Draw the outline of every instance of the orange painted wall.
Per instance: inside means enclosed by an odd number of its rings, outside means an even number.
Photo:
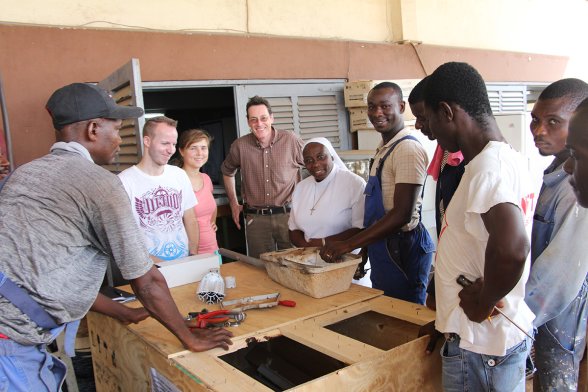
[[[54,138],[49,117],[44,109],[45,101],[55,89],[71,82],[94,82],[100,80],[133,57],[140,59],[142,79],[146,81],[179,80],[251,79],[346,79],[350,80],[420,78],[444,62],[453,60],[468,62],[478,68],[487,81],[554,81],[563,75],[567,62],[565,57],[423,45],[418,46],[353,42],[346,41],[257,37],[237,35],[187,34],[17,26],[0,25],[0,72],[3,79],[9,115],[15,164],[20,165],[46,153]]]

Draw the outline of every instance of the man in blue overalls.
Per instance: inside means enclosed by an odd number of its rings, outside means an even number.
[[[344,242],[328,242],[321,251],[321,257],[327,261],[336,261],[342,254],[367,245],[371,269],[371,281],[374,288],[383,290],[385,295],[421,304],[425,301],[427,283],[435,244],[421,222],[420,213],[422,199],[421,195],[425,180],[428,158],[424,149],[413,135],[414,131],[404,128],[404,115],[405,105],[400,87],[394,83],[384,82],[375,86],[368,94],[368,116],[375,129],[382,135],[382,145],[378,148],[372,164],[369,180],[365,190],[366,198],[364,224],[366,229]]]

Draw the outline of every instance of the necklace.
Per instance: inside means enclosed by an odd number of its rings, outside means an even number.
[[[310,209],[310,215],[313,215],[313,212],[317,209],[315,208],[319,202],[326,192],[327,190],[327,186],[325,189],[321,194],[318,199],[318,200],[315,201],[316,195],[316,189],[317,185],[315,183],[313,198],[313,203],[314,203]]]

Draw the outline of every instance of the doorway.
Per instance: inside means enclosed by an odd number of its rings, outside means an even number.
[[[213,193],[217,203],[217,240],[220,247],[246,254],[246,248],[244,230],[238,230],[232,221],[231,214],[223,183],[223,179],[220,167],[228,152],[233,141],[238,137],[234,91],[233,87],[217,86],[213,87],[143,89],[144,109],[147,117],[152,117],[158,115],[164,115],[178,121],[177,129],[179,134],[187,130],[197,128],[206,130],[212,137],[208,161],[200,170],[210,176],[214,187]],[[170,162],[173,163],[180,153],[176,151]],[[237,188],[239,183],[237,178]]]

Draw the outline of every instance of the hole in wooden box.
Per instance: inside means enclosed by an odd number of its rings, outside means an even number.
[[[275,391],[280,391],[294,387],[320,377],[347,366],[347,364],[286,337],[280,336],[270,338],[266,341],[261,342],[253,338],[247,340],[247,347],[243,348],[232,353],[218,357],[226,362]]]
[[[352,317],[324,327],[325,328],[356,340],[383,350],[389,350],[413,340],[417,339],[420,326],[409,322],[373,311],[368,311]]]

